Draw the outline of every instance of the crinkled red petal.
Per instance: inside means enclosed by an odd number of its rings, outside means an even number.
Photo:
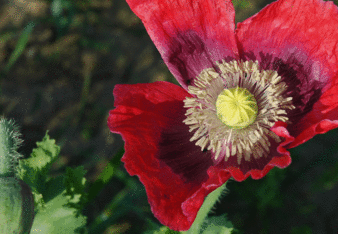
[[[301,121],[297,124],[297,132],[299,132],[294,142],[290,144],[289,148],[295,147],[305,142],[313,137],[318,134],[323,134],[329,131],[338,127],[338,83],[332,85],[330,89],[325,92],[321,97],[318,102],[315,103],[311,112],[304,116]],[[338,74],[335,78],[336,81],[338,81]]]
[[[282,143],[270,142],[270,151],[269,155],[256,159],[252,158],[248,161],[242,160],[240,164],[238,164],[236,156],[232,156],[226,161],[221,162],[217,164],[217,167],[225,171],[230,173],[233,178],[237,181],[242,181],[246,179],[250,176],[254,179],[260,179],[263,177],[274,167],[284,168],[291,164],[291,160],[290,153],[286,150],[286,146],[293,142],[294,138],[291,136],[286,128],[288,124],[281,122],[276,122],[274,126],[270,130],[272,131],[284,139]]]
[[[293,104],[296,108],[288,113],[289,119],[292,123],[287,126],[291,135],[295,137],[295,141],[289,147],[294,147],[310,139],[315,135],[337,127],[338,113],[337,91],[338,67],[338,7],[331,2],[325,2],[321,0],[279,0],[269,5],[252,17],[239,24],[236,33],[238,40],[240,56],[246,60],[259,60],[262,69],[276,70],[283,77],[283,81],[288,85],[287,95],[293,97]]]
[[[211,67],[215,61],[224,59],[228,61],[238,58],[237,46],[234,33],[235,27],[234,21],[235,17],[234,9],[231,0],[182,0],[178,1],[166,0],[126,0],[133,11],[142,21],[148,33],[162,56],[163,59],[172,73],[183,87],[187,90],[187,87],[203,69]]]
[[[109,113],[108,126],[112,132],[121,134],[125,142],[125,153],[122,159],[126,169],[130,175],[137,175],[145,187],[152,211],[161,223],[175,230],[188,230],[204,200],[205,196],[224,183],[229,179],[230,174],[217,168],[212,165],[210,152],[202,152],[200,148],[189,140],[193,133],[189,133],[189,128],[183,122],[185,110],[183,106],[183,100],[186,96],[190,96],[183,88],[167,82],[157,82],[149,84],[116,85],[114,89],[115,104],[116,108]]]

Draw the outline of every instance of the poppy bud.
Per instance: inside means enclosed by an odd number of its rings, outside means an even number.
[[[12,120],[9,121],[3,118],[0,121],[0,233],[22,234],[26,234],[30,233],[34,217],[34,198],[30,187],[23,181],[17,178],[17,163],[21,156],[17,151],[17,150],[22,142],[20,133],[17,127]]]
[[[34,199],[30,187],[23,181],[19,179],[12,177],[6,178],[0,178],[0,188],[1,186],[0,195],[0,233],[26,234],[30,232],[33,222],[34,216]]]

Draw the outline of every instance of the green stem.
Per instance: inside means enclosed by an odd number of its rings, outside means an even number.
[[[214,206],[215,204],[220,198],[225,188],[226,184],[225,182],[224,184],[215,190],[207,196],[205,200],[197,214],[196,218],[189,230],[185,232],[180,232],[183,234],[196,234],[200,233],[202,226],[210,211]]]

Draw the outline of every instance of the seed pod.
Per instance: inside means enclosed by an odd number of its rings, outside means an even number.
[[[26,183],[19,179],[12,177],[6,178],[0,178],[0,233],[9,234],[29,234],[33,223],[34,215],[34,199],[30,187]]]

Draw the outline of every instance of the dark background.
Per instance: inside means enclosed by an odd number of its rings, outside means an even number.
[[[124,0],[68,0],[13,0],[0,2],[0,114],[13,119],[21,126],[25,145],[19,149],[27,157],[35,146],[36,141],[41,141],[48,129],[50,136],[62,147],[59,159],[53,166],[52,177],[64,172],[66,166],[75,167],[83,164],[88,172],[86,176],[90,189],[97,189],[97,196],[92,198],[83,212],[88,216],[88,233],[140,233],[144,231],[158,228],[160,225],[151,213],[143,187],[136,177],[130,177],[119,162],[122,152],[123,142],[120,136],[110,133],[106,123],[109,110],[113,108],[114,99],[112,93],[115,84],[124,83],[143,83],[164,80],[178,84],[166,67],[140,21],[131,11]],[[304,234],[338,233],[338,131],[334,130],[326,134],[317,136],[301,146],[290,150],[293,162],[288,168],[282,170],[275,167],[264,179],[255,181],[250,178],[243,182],[229,181],[227,194],[218,205],[215,214],[227,213],[234,226],[242,233],[279,233]],[[233,0],[236,10],[236,22],[240,22],[256,13],[271,1],[258,0],[252,1]],[[102,188],[93,187],[109,162],[112,167],[109,179]]]

